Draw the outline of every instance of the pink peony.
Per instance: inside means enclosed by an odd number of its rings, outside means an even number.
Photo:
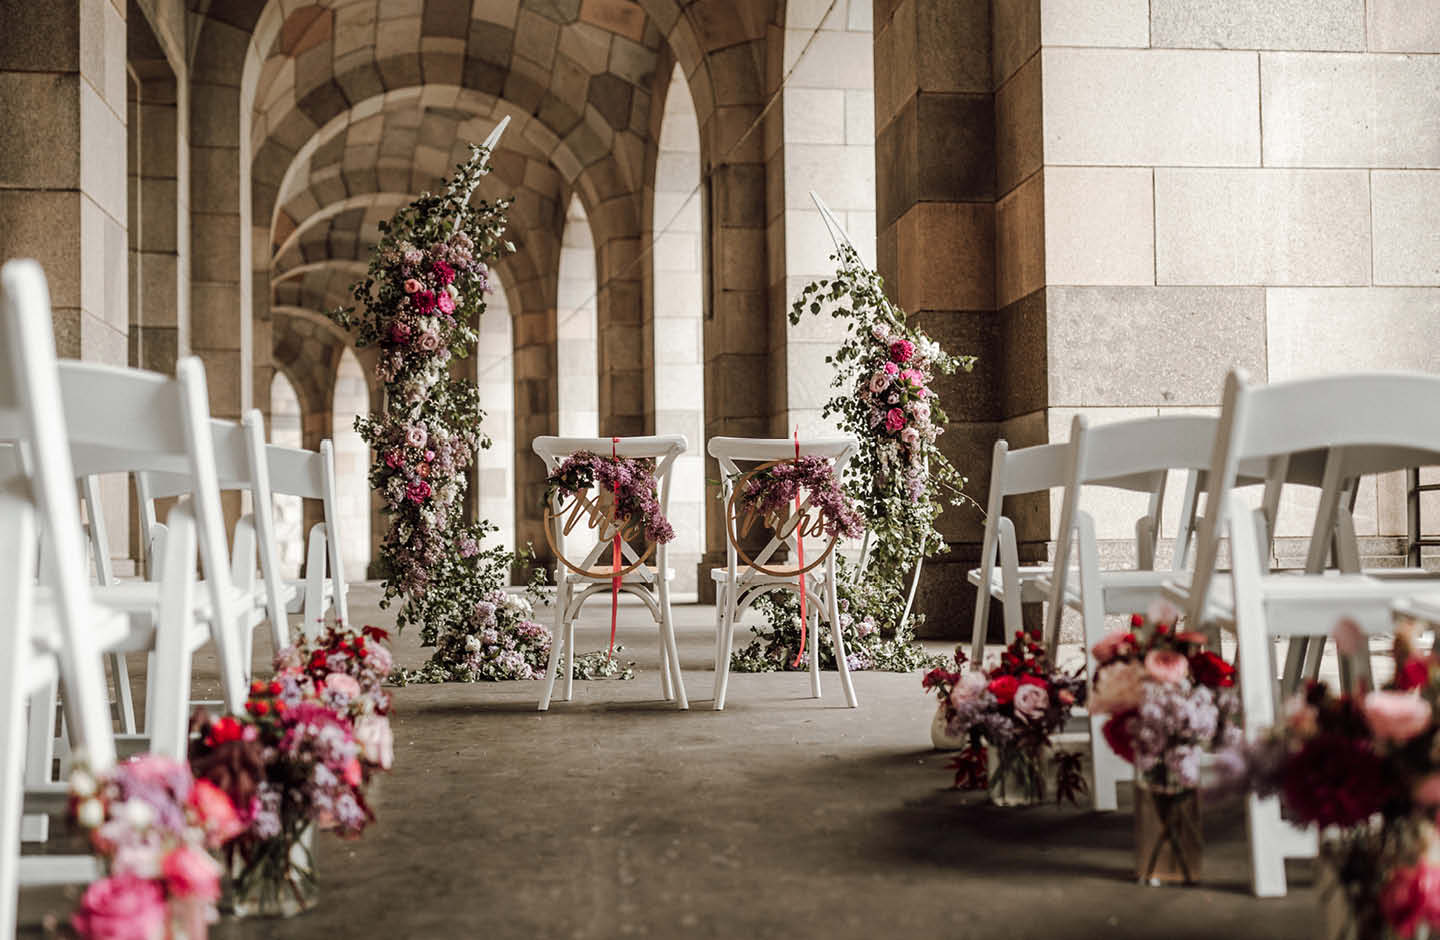
[[[430,486],[427,481],[420,480],[408,485],[406,492],[406,497],[411,501],[418,504],[428,499],[432,491]]]
[[[892,432],[898,431],[905,427],[906,421],[903,411],[898,408],[891,408],[887,414],[886,419],[886,430]]]
[[[361,692],[361,687],[355,678],[345,673],[330,673],[325,680],[325,686],[329,690],[352,699],[358,697]]]
[[[897,364],[891,361],[886,361],[883,366],[883,369],[886,375],[893,377],[899,373],[899,368]]]
[[[363,755],[368,762],[385,770],[391,769],[393,762],[393,735],[388,718],[377,715],[367,715],[359,720],[355,727],[355,737]]]
[[[425,427],[418,425],[412,425],[406,428],[406,442],[409,446],[416,447],[423,447],[429,438]]]
[[[412,332],[410,326],[402,322],[398,322],[393,324],[390,330],[390,337],[393,343],[402,345],[408,343]]]
[[[1032,720],[1037,720],[1043,717],[1049,705],[1049,694],[1043,687],[1031,684],[1023,684],[1016,690],[1013,702],[1014,709],[1019,716]]]
[[[1145,668],[1138,662],[1117,662],[1098,670],[1087,705],[1092,714],[1108,713],[1114,714],[1138,707],[1142,699],[1147,675]]]
[[[1154,649],[1147,654],[1144,661],[1144,666],[1147,673],[1158,682],[1178,685],[1186,679],[1189,669],[1188,659],[1182,654],[1174,650]]]
[[[180,898],[196,898],[211,904],[219,898],[221,867],[204,851],[189,845],[181,845],[165,857],[163,864],[163,873],[167,889],[172,896]]]
[[[195,781],[189,799],[190,804],[198,813],[207,836],[207,844],[216,849],[245,831],[247,827],[241,820],[229,796],[208,780],[202,778]]]
[[[414,294],[421,290],[422,286],[421,282],[414,278],[407,278],[404,282],[403,287],[406,294]]]
[[[1363,714],[1373,733],[1379,738],[1401,743],[1411,740],[1429,727],[1432,719],[1431,706],[1417,695],[1399,692],[1377,691],[1366,695],[1362,704]]]
[[[898,363],[905,363],[913,356],[914,350],[914,344],[908,340],[904,339],[900,339],[891,343],[889,347],[890,356],[892,360]]]
[[[167,931],[165,899],[160,884],[129,874],[118,874],[93,882],[84,892],[78,909],[72,918],[72,925],[81,936],[93,940],[163,940]]]
[[[456,308],[455,299],[447,292],[443,292],[438,295],[437,302],[437,306],[440,311],[447,316],[453,314]]]

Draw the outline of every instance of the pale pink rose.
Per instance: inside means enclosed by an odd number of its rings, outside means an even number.
[[[874,324],[871,330],[872,335],[876,339],[883,342],[887,341],[890,334],[890,329],[884,322]]]
[[[421,290],[422,286],[421,282],[414,278],[407,278],[404,282],[403,287],[406,294],[413,294]]]
[[[433,330],[426,330],[420,334],[416,342],[416,346],[421,350],[427,352],[432,352],[439,348],[441,341],[438,333]]]
[[[383,675],[388,675],[393,666],[393,659],[388,649],[382,645],[376,644],[371,644],[367,646],[366,656],[369,666],[377,672]]]
[[[412,425],[407,428],[406,433],[406,443],[413,447],[423,447],[428,439],[427,431],[423,426],[417,425]]]
[[[165,899],[161,886],[155,882],[127,874],[118,874],[95,881],[86,889],[71,922],[77,932],[90,940],[164,940],[167,931]]]
[[[886,388],[889,382],[888,377],[881,373],[877,373],[870,379],[869,387],[872,394],[878,394]]]
[[[1336,644],[1337,651],[1343,656],[1355,656],[1368,648],[1368,638],[1357,622],[1349,618],[1342,618],[1331,632]]]
[[[1130,635],[1129,631],[1122,629],[1117,629],[1111,631],[1094,646],[1092,653],[1097,661],[1102,665],[1116,658],[1122,645],[1127,644],[1127,639]]]
[[[166,855],[163,864],[163,874],[168,891],[174,896],[199,899],[212,903],[219,898],[221,868],[207,853],[189,845],[183,845]]]
[[[1047,691],[1035,685],[1025,684],[1017,688],[1013,701],[1015,712],[1022,717],[1033,720],[1043,717],[1049,704],[1049,696]]]
[[[964,703],[978,699],[987,690],[988,680],[983,672],[969,671],[951,688],[950,699],[952,705],[958,707]]]
[[[1087,704],[1092,713],[1119,713],[1138,706],[1142,699],[1147,676],[1144,666],[1135,662],[1117,662],[1098,670],[1093,689]]]
[[[325,680],[326,687],[331,691],[345,696],[352,699],[360,695],[361,689],[357,679],[345,673],[330,673]]]
[[[931,409],[928,403],[921,401],[910,403],[910,410],[915,419],[919,421],[925,421],[930,417]]]
[[[376,715],[366,715],[355,725],[355,737],[366,760],[384,770],[391,769],[393,762],[393,734],[387,717]]]
[[[913,445],[919,440],[919,432],[913,427],[906,427],[901,431],[900,436],[901,441],[908,445]]]
[[[1378,738],[1403,743],[1412,739],[1428,728],[1432,719],[1432,711],[1428,703],[1415,694],[1384,691],[1375,691],[1366,695],[1362,705],[1364,716],[1372,731]]]
[[[1145,669],[1150,676],[1162,683],[1179,684],[1184,681],[1188,674],[1189,666],[1187,658],[1177,651],[1156,649],[1147,654],[1144,661]]]

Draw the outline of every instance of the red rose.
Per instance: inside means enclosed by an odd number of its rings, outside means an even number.
[[[1003,705],[1010,704],[1013,700],[1020,683],[1015,677],[1006,675],[996,678],[989,683],[988,689],[996,698],[999,704]]]
[[[1212,651],[1203,650],[1191,656],[1189,662],[1191,672],[1197,682],[1211,688],[1222,688],[1235,686],[1235,668]]]
[[[1395,678],[1395,686],[1398,690],[1407,691],[1424,686],[1428,682],[1430,667],[1428,660],[1419,657],[1408,660],[1397,672]]]
[[[1135,756],[1133,746],[1127,726],[1129,719],[1136,715],[1137,709],[1129,709],[1112,716],[1102,727],[1102,733],[1109,745],[1116,755],[1128,762],[1133,763]]]
[[[211,747],[230,742],[240,740],[243,736],[243,729],[240,723],[233,717],[227,715],[211,723],[206,738],[206,743]]]

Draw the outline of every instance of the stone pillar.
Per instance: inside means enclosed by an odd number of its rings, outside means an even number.
[[[1015,118],[1003,115],[997,130],[998,103],[1013,71],[1000,51],[1012,41],[1007,1],[995,3],[993,58],[991,4],[985,0],[876,0],[874,29],[878,266],[893,300],[949,351],[979,356],[977,370],[936,383],[951,423],[940,445],[969,482],[968,492],[983,502],[993,442],[1004,433],[1017,445],[1043,440],[1043,396],[1037,400],[1027,376],[1036,375],[1043,391],[1044,346],[1033,347],[1026,311],[1034,288],[1010,271],[1039,233],[1020,224],[1004,224],[1007,216],[1018,222],[1014,190],[1022,180],[1011,170],[1000,181],[997,139],[1008,141]],[[926,617],[925,636],[968,637],[974,595],[964,575],[976,562],[984,520],[969,506],[947,509],[939,521],[949,552],[928,562],[917,604]],[[997,214],[1012,240],[997,244]]]

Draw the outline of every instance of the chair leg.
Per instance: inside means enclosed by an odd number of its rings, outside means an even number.
[[[564,612],[563,583],[557,587],[556,598],[556,624],[552,636],[552,642],[542,694],[537,709],[543,712],[548,710],[553,694],[564,638]],[[573,669],[570,654],[566,650],[565,665],[567,670]]]
[[[58,693],[57,683],[52,682],[31,696],[30,703],[29,729],[24,767],[24,784],[30,788],[40,788],[53,781],[52,767],[55,755],[55,734]]]
[[[661,622],[660,626],[665,654],[662,666],[662,675],[670,675],[669,685],[673,687],[673,697],[677,699],[679,709],[688,711],[689,705],[683,682],[669,596],[668,586],[663,580],[659,587],[659,595],[661,614]]]
[[[575,617],[570,615],[567,610],[565,627],[567,660],[567,665],[565,677],[563,701],[573,701],[576,651],[575,634]]]
[[[734,627],[736,602],[736,598],[733,593],[727,590],[721,617],[720,635],[718,639],[714,699],[714,710],[723,710],[727,692]]]
[[[833,644],[843,691],[849,707],[854,708],[858,706],[858,700],[854,688],[843,638],[838,606],[838,590],[827,591],[828,609]]]
[[[807,624],[810,642],[809,655],[809,666],[811,697],[818,699],[822,697],[822,689],[820,679],[819,625],[821,621],[819,609],[813,611],[812,623]]]
[[[137,734],[136,719],[132,691],[125,654],[120,652],[112,652],[107,657],[112,677],[119,712],[120,730],[123,734]]]
[[[671,664],[663,630],[658,634],[660,675],[662,696],[665,701],[673,701],[675,697],[671,675]]]

